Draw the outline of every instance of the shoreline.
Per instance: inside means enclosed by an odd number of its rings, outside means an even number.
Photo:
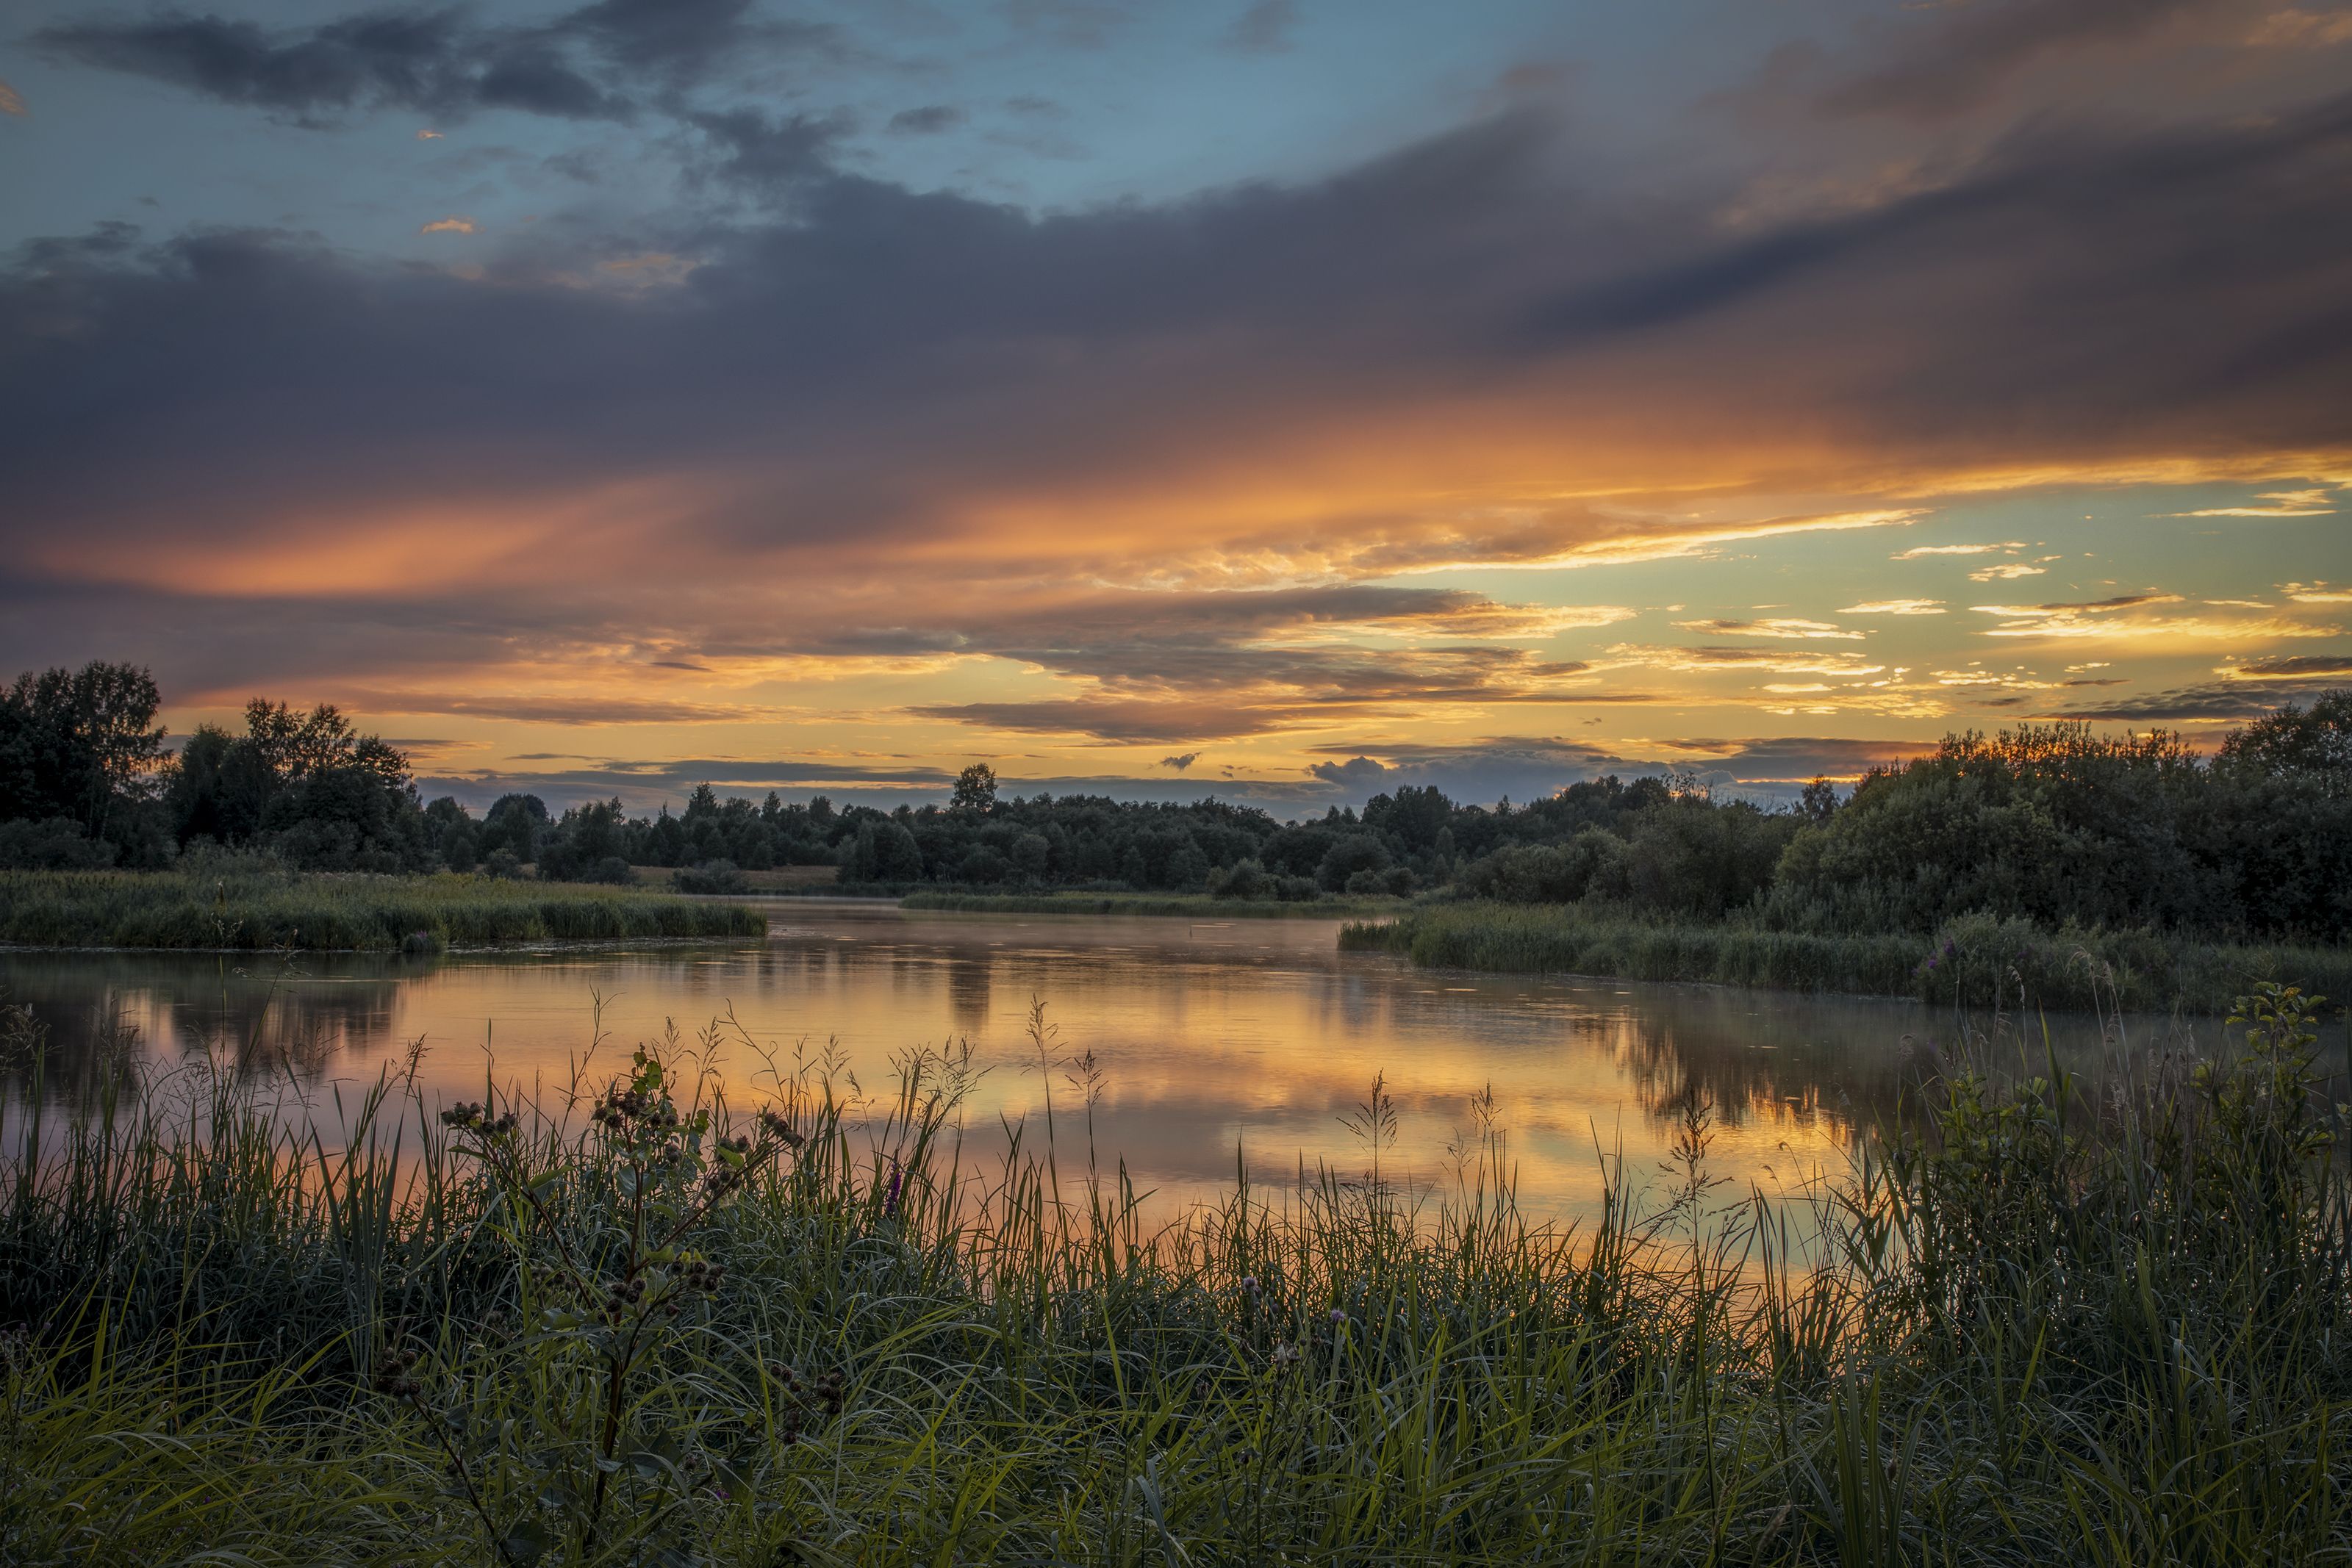
[[[1932,933],[1843,936],[1777,931],[1735,923],[1668,923],[1575,906],[1465,903],[1427,904],[1382,921],[1350,921],[1339,933],[1340,950],[1392,952],[1420,969],[1501,974],[1564,975],[1635,982],[1699,984],[1740,989],[2031,1010],[2223,1016],[2254,981],[2275,980],[2325,999],[2331,1012],[2352,1000],[2352,949],[2193,941],[2146,931],[2045,930],[2021,920],[1973,916],[1947,922]]]
[[[0,946],[32,951],[328,952],[436,954],[456,950],[643,941],[711,942],[764,937],[768,916],[750,904],[597,884],[530,883],[446,873],[422,876],[258,873],[249,870],[194,868],[163,872],[0,872]]]

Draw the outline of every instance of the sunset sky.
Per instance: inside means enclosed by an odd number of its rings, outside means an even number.
[[[197,11],[17,0],[0,30],[0,667],[127,658],[153,666],[176,734],[257,695],[336,703],[411,752],[426,791],[677,801],[691,784],[887,802],[934,797],[965,761],[991,760],[1012,789],[1243,799],[1289,817],[1420,781],[1475,801],[1667,764],[1758,790],[1912,752],[1949,730],[2060,716],[2203,735],[2352,675],[2352,6],[2224,0],[1843,0],[1494,3],[638,0],[340,11],[320,0],[217,0]]]

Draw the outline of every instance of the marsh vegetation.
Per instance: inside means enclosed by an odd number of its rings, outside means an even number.
[[[746,905],[600,886],[571,886],[449,873],[414,875],[300,873],[264,858],[221,857],[190,862],[170,871],[0,872],[0,942],[30,946],[252,950],[283,949],[438,952],[447,947],[566,941],[757,938],[767,929],[764,915]]]
[[[12,1119],[0,1218],[0,1321],[6,1322],[0,1552],[12,1562],[468,1563],[1710,1561],[1787,1564],[2324,1562],[2352,1551],[2346,1416],[2352,1214],[2308,997],[2269,988],[2198,1054],[2122,1054],[2112,1092],[2090,1096],[2015,1036],[1948,1054],[1916,1082],[1912,1117],[1869,1138],[1849,1174],[1810,1195],[1817,1268],[1797,1258],[1789,1219],[1710,1175],[1711,1106],[1688,1099],[1661,1197],[1623,1196],[1585,1228],[1543,1224],[1516,1205],[1507,1127],[1473,1118],[1443,1192],[1413,1196],[1395,1182],[1394,1108],[1378,1082],[1350,1117],[1362,1159],[1278,1192],[1244,1184],[1167,1228],[1143,1228],[1123,1171],[1087,1154],[1097,1071],[1034,1014],[1032,1043],[1054,1095],[996,1168],[977,1175],[955,1157],[968,1058],[909,1055],[894,1094],[863,1103],[821,1061],[782,1066],[762,1104],[730,1103],[701,1069],[728,1031],[648,1042],[619,1075],[539,1103],[426,1103],[397,1071],[345,1110],[350,1137],[330,1144],[234,1071],[122,1082],[65,1120]]]

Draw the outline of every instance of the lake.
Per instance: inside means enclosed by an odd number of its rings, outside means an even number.
[[[1473,1097],[1487,1091],[1528,1208],[1569,1218],[1595,1211],[1611,1159],[1635,1186],[1654,1185],[1686,1096],[1711,1107],[1716,1129],[1707,1164],[1729,1194],[1787,1191],[1818,1173],[1845,1171],[1855,1130],[1891,1114],[1927,1041],[1951,1040],[1955,1020],[1913,1003],[1576,978],[1486,976],[1416,970],[1393,955],[1338,952],[1336,922],[914,913],[879,903],[778,899],[765,943],[392,956],[0,952],[0,988],[47,1022],[52,1092],[87,1077],[110,1051],[172,1061],[217,1049],[286,1069],[293,1087],[331,1115],[333,1090],[364,1087],[421,1041],[419,1082],[443,1098],[480,1098],[486,1078],[542,1094],[569,1082],[601,1019],[606,1036],[586,1072],[597,1083],[672,1023],[687,1038],[729,1012],[743,1030],[720,1059],[733,1101],[753,1100],[774,1082],[768,1064],[836,1062],[838,1082],[877,1098],[893,1091],[893,1062],[911,1049],[969,1041],[979,1075],[963,1107],[968,1152],[979,1158],[1003,1148],[1003,1123],[1027,1118],[1034,1147],[1050,1081],[1024,1031],[1033,1000],[1045,1003],[1056,1061],[1091,1051],[1100,1083],[1092,1134],[1104,1166],[1121,1158],[1158,1214],[1231,1187],[1240,1150],[1256,1178],[1280,1183],[1321,1162],[1352,1175],[1368,1164],[1366,1141],[1345,1125],[1382,1074],[1399,1115],[1384,1170],[1438,1183],[1453,1169],[1447,1150],[1474,1129]],[[1051,1070],[1064,1168],[1085,1159],[1085,1117],[1066,1064]],[[2076,1067],[2099,1060],[2096,1020],[2054,1019],[2058,1049]]]

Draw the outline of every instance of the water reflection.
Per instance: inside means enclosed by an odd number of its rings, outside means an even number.
[[[1121,1157],[1159,1207],[1206,1197],[1232,1182],[1237,1152],[1266,1180],[1325,1161],[1352,1171],[1366,1153],[1340,1124],[1381,1072],[1401,1113],[1395,1162],[1425,1182],[1447,1171],[1446,1146],[1469,1128],[1471,1097],[1489,1085],[1527,1204],[1568,1216],[1597,1205],[1604,1161],[1618,1154],[1636,1179],[1654,1173],[1683,1102],[1711,1106],[1718,1125],[1710,1166],[1738,1186],[1778,1190],[1843,1164],[1853,1129],[1893,1113],[1914,1049],[1945,1024],[1911,1004],[1588,980],[1429,974],[1384,955],[1340,955],[1333,924],[911,915],[883,907],[786,902],[778,904],[767,942],[728,948],[572,950],[418,960],[316,955],[289,965],[207,956],[0,953],[0,987],[48,1024],[46,1078],[54,1093],[88,1081],[130,1037],[152,1060],[218,1048],[248,1063],[281,1066],[310,1092],[366,1081],[422,1040],[421,1082],[444,1097],[478,1095],[486,1071],[525,1087],[564,1082],[601,1020],[609,1039],[591,1074],[616,1065],[633,1042],[731,1013],[748,1037],[785,1062],[832,1049],[870,1093],[887,1088],[890,1061],[909,1047],[969,1040],[985,1071],[964,1110],[969,1148],[982,1155],[1002,1144],[1001,1124],[1040,1113],[1048,1082],[1023,1032],[1032,998],[1046,1001],[1065,1054],[1092,1050],[1108,1080],[1093,1132],[1106,1160]],[[738,1042],[724,1065],[739,1093],[770,1082],[761,1054]],[[2095,1026],[2061,1020],[2060,1051],[2085,1066],[2099,1055]]]

